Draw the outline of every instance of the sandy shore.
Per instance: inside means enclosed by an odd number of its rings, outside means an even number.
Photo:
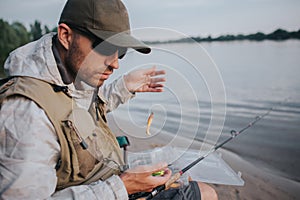
[[[222,149],[217,151],[222,153],[222,157],[231,168],[236,172],[240,171],[242,174],[242,178],[245,182],[245,186],[235,186],[221,185],[211,184],[216,190],[219,196],[219,200],[241,200],[239,199],[248,200],[272,200],[276,199],[285,200],[300,199],[300,183],[280,176],[273,173],[257,167],[253,164],[243,159],[237,155],[229,151]],[[156,147],[163,146],[171,143],[175,146],[185,146],[191,142],[190,140],[183,138],[178,139],[174,140],[172,136],[163,135],[159,135],[151,138],[152,139],[144,139],[130,138],[131,144],[129,151],[137,152]],[[192,148],[199,149],[199,142],[193,142],[190,146]]]
[[[278,199],[285,200],[300,199],[300,183],[277,175],[259,168],[241,158],[237,155],[227,151],[221,150],[222,155],[224,160],[236,171],[241,171],[243,180],[245,181],[245,185],[241,187],[220,185],[212,185],[217,190],[220,200],[229,200],[227,199],[238,200],[242,199],[245,200],[255,200],[253,199],[262,200],[271,200]]]

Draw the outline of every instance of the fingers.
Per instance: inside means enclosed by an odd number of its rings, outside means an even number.
[[[164,89],[164,85],[160,84],[151,84],[145,89],[143,90],[146,92],[163,92],[164,91],[163,87]]]
[[[135,92],[163,92],[164,84],[160,83],[162,82],[164,82],[167,80],[164,78],[151,78],[150,75],[147,75],[144,80],[144,83],[135,88]]]
[[[167,163],[163,162],[164,163],[159,163],[155,165],[149,166],[149,170],[150,174],[149,173],[148,181],[152,183],[154,186],[155,187],[164,184],[168,181],[171,176],[172,173],[170,169],[166,168],[168,167]],[[164,170],[164,174],[161,176],[153,176],[151,175],[155,172],[162,171],[160,170]]]
[[[149,86],[150,89],[161,89],[165,86],[163,84],[151,83]]]
[[[166,74],[165,70],[160,70],[158,71],[154,71],[151,75],[153,76],[162,75]]]
[[[165,70],[156,70],[156,66],[154,66],[151,68],[146,69],[146,70],[144,74],[147,75],[153,76],[162,75],[166,74]]]
[[[146,85],[142,87],[138,90],[135,91],[139,92],[162,92],[164,91],[163,87],[164,89],[164,85],[160,84],[149,84],[151,85]]]
[[[159,163],[155,165],[148,165],[140,166],[128,170],[122,174],[120,176],[127,190],[128,194],[131,194],[136,192],[145,191],[150,191],[157,186],[165,184],[170,178],[171,176],[171,172],[167,167],[167,163]],[[153,172],[157,172],[162,170],[164,170],[164,174],[161,176],[153,176]]]
[[[146,86],[147,88],[144,89],[146,93],[147,92],[162,92],[164,87],[164,86],[165,85],[160,82],[164,82],[167,80],[164,78],[152,78],[150,82],[151,83]]]
[[[166,169],[168,167],[167,163],[163,162],[162,163],[158,163],[154,165],[141,165],[134,168],[132,168],[126,171],[128,173],[141,173],[145,174],[145,173],[150,175],[154,172],[161,171],[159,170]]]
[[[162,163],[158,163],[154,165],[149,165],[145,166],[145,168],[149,174],[151,174],[158,171],[166,169],[168,166],[168,164],[164,162],[160,162]]]
[[[144,72],[144,75],[151,75],[151,76],[155,75],[156,71],[156,66],[153,66],[153,67],[145,69],[144,70],[143,74]]]
[[[164,78],[151,78],[151,83],[165,82],[166,82],[166,79]]]
[[[144,92],[155,92],[160,93],[158,92],[162,92],[165,90],[162,88],[150,88],[146,91]]]
[[[162,92],[164,87],[163,82],[166,82],[166,78],[163,77],[165,76],[159,77],[156,76],[167,74],[164,70],[156,70],[155,66],[151,67],[153,68],[144,69],[140,69],[129,73],[128,75],[124,76],[125,85],[130,92]]]
[[[167,169],[166,169],[163,176],[152,176],[148,178],[149,182],[151,182],[154,186],[153,188],[157,187],[157,186],[165,184],[171,177],[172,173],[171,170]]]

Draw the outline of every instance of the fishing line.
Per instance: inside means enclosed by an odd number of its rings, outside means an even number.
[[[194,161],[188,165],[178,172],[173,175],[172,176],[164,185],[161,185],[153,189],[152,192],[142,192],[129,195],[129,200],[134,200],[142,197],[148,200],[152,199],[155,196],[160,192],[166,189],[170,188],[170,186],[174,183],[187,171],[193,167],[212,153],[245,131],[256,124],[259,121],[270,114],[274,109],[288,100],[290,98],[286,98],[286,99],[267,110],[264,114],[260,115],[257,115],[254,120],[250,122],[250,123],[238,131],[234,130],[231,130],[231,137],[230,137],[219,144],[218,144],[213,147],[204,155]]]

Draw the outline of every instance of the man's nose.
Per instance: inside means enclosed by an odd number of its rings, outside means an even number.
[[[114,69],[118,69],[119,68],[118,55],[117,53],[113,55],[109,57],[108,56],[108,60],[107,58],[106,61],[105,65],[110,67]]]

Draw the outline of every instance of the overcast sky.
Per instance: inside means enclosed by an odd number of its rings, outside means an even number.
[[[300,30],[300,0],[146,0],[123,0],[129,12],[130,19],[132,28],[155,27],[161,27],[171,29],[193,36],[209,36],[207,35],[217,36],[223,34],[253,33],[260,31],[268,33],[278,28],[283,28],[289,30]],[[67,0],[0,0],[0,17],[10,22],[15,21],[19,21],[27,25],[27,27],[37,19],[51,28],[55,27],[59,18],[60,13],[66,1]]]

